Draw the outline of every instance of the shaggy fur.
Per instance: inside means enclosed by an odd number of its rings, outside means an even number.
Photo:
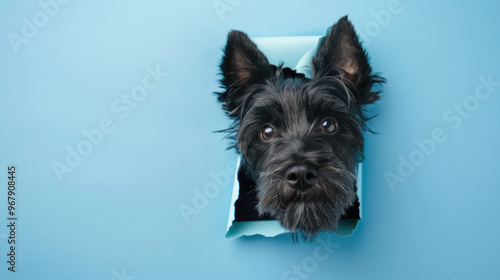
[[[257,184],[256,188],[258,201],[257,209],[260,215],[269,214],[293,233],[301,232],[305,238],[311,238],[316,234],[325,230],[337,231],[339,218],[356,199],[356,164],[363,160],[363,132],[366,128],[367,118],[364,113],[364,106],[379,100],[379,92],[371,90],[374,84],[383,82],[383,78],[372,73],[367,54],[361,45],[353,27],[347,17],[342,17],[330,30],[329,34],[322,40],[317,53],[312,60],[313,78],[309,79],[289,68],[272,65],[245,33],[233,30],[229,33],[220,68],[222,76],[222,91],[218,93],[218,99],[227,115],[235,121],[226,131],[236,140],[234,146],[242,155],[244,168]]]

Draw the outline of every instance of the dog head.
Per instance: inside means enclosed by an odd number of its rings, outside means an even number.
[[[306,238],[324,230],[337,231],[339,218],[356,199],[356,165],[363,157],[363,132],[367,118],[362,107],[379,99],[378,92],[372,91],[372,86],[384,80],[372,72],[367,54],[361,45],[351,23],[345,16],[337,22],[323,39],[312,61],[313,74],[311,79],[288,68],[271,65],[266,57],[244,32],[234,31],[229,33],[220,68],[223,76],[221,80],[223,91],[217,95],[227,115],[235,120],[233,124],[227,131],[237,139],[234,146],[241,154],[245,168],[257,183],[256,189],[258,200],[257,210],[261,214],[269,214],[293,233],[302,232]]]

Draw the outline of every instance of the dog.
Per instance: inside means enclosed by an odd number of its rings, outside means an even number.
[[[229,32],[220,66],[221,76],[221,91],[215,93],[224,111],[233,121],[232,125],[224,131],[236,141],[232,146],[241,154],[243,170],[255,183],[256,209],[260,216],[267,215],[279,221],[282,226],[292,232],[292,236],[301,233],[304,239],[313,239],[315,235],[323,231],[338,231],[339,219],[356,200],[356,167],[363,159],[363,132],[367,130],[366,122],[371,118],[366,116],[365,106],[378,100],[381,92],[372,90],[375,84],[384,83],[384,78],[372,72],[368,54],[363,48],[352,24],[346,16],[337,21],[319,44],[317,51],[311,61],[312,75],[310,79],[292,69],[270,64],[266,57],[244,32],[233,30]]]

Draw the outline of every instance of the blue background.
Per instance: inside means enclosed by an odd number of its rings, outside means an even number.
[[[167,279],[383,279],[500,279],[500,244],[498,163],[500,134],[500,86],[490,87],[491,93],[480,100],[473,96],[478,86],[482,94],[489,93],[478,77],[500,81],[499,3],[495,1],[468,2],[400,0],[397,13],[390,12],[391,1],[215,1],[71,1],[60,6],[48,22],[17,47],[8,40],[12,32],[22,37],[23,17],[33,23],[33,16],[43,11],[37,1],[3,1],[0,5],[0,142],[0,243],[0,279]],[[229,123],[212,93],[218,89],[217,67],[228,30],[240,29],[252,36],[322,35],[328,26],[347,13],[372,56],[372,67],[388,79],[381,101],[369,109],[371,114],[379,113],[370,126],[380,134],[367,134],[363,180],[364,218],[352,237],[339,237],[334,234],[322,234],[319,238],[338,245],[323,261],[315,257],[319,242],[293,244],[288,234],[276,238],[252,237],[229,240],[224,237],[231,191],[228,182],[215,180],[211,174],[234,177],[225,167],[236,160],[234,151],[225,150],[228,142],[212,131],[225,128]],[[59,180],[52,166],[55,161],[65,165],[66,147],[74,148],[86,139],[81,130],[93,130],[107,117],[115,127],[74,169]],[[7,165],[17,166],[17,273],[7,272]],[[123,119],[111,109],[112,103],[126,95],[148,75],[147,67],[171,73]],[[193,199],[215,183],[218,187],[195,213],[184,220],[179,207],[194,206]],[[424,154],[415,143],[431,137],[434,129],[441,129],[446,140]],[[397,171],[406,160],[414,169]],[[218,13],[213,4],[226,5],[226,10]],[[399,181],[386,180],[389,174],[400,176]],[[455,104],[465,104],[465,111],[460,114]],[[304,274],[293,274],[294,267]]]

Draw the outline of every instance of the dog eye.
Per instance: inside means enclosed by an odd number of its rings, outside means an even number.
[[[334,118],[330,117],[328,117],[324,119],[323,120],[321,123],[321,127],[322,131],[328,134],[334,134],[338,131],[339,127],[337,122]]]
[[[261,128],[261,132],[260,132],[262,140],[269,140],[275,137],[276,133],[276,132],[273,126],[269,124],[266,124]]]

